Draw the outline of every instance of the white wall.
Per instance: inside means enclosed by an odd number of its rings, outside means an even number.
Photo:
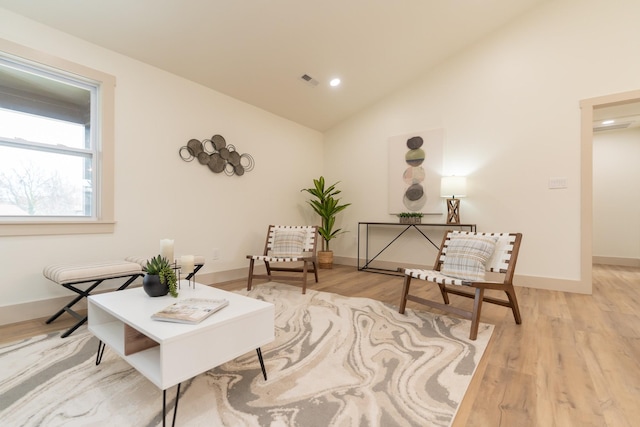
[[[357,221],[396,221],[387,214],[387,139],[391,136],[440,127],[445,130],[444,173],[468,174],[468,197],[461,201],[462,222],[478,223],[478,230],[522,232],[524,236],[516,273],[520,285],[590,293],[592,283],[580,282],[580,100],[602,95],[639,89],[640,56],[629,54],[629,40],[640,40],[640,26],[636,24],[640,11],[640,1],[563,0],[550,2],[449,60],[417,81],[326,133],[325,138],[325,175],[344,182],[344,193],[353,204],[340,220],[352,231],[351,237],[338,239],[333,246],[337,256],[354,257],[356,253],[355,237]],[[403,250],[392,254],[393,261],[432,265],[434,252]],[[567,177],[568,189],[548,190],[549,177]]]
[[[219,272],[246,268],[249,264],[244,255],[262,251],[267,228],[270,223],[308,224],[314,218],[301,190],[322,172],[322,134],[155,68],[54,30],[0,9],[0,37],[110,74],[116,77],[115,134],[115,211],[117,226],[114,234],[0,238],[0,260],[2,275],[0,282],[1,306],[11,306],[71,294],[43,277],[42,269],[46,264],[90,260],[121,259],[129,255],[158,254],[160,238],[174,238],[177,254],[199,254],[207,257],[203,272],[214,276]],[[220,133],[242,153],[249,153],[255,160],[255,169],[239,177],[213,173],[196,161],[188,163],[181,160],[177,150],[191,138],[204,139]],[[220,260],[213,261],[211,254],[214,248],[220,249]]]
[[[635,260],[638,265],[640,261],[640,167],[640,127],[594,134],[593,146],[593,213],[594,217],[593,250],[594,257],[622,262]]]

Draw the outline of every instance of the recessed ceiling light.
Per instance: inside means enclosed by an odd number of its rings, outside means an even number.
[[[339,78],[335,78],[330,81],[330,86],[335,87],[339,85],[340,85],[341,81]]]
[[[607,125],[612,124],[616,121],[614,120],[606,120],[602,122],[602,125]]]

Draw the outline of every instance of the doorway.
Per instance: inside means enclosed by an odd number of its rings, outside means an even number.
[[[603,112],[608,112],[626,108],[634,104],[640,104],[640,90],[593,98],[580,101],[581,113],[581,239],[581,281],[585,292],[592,293],[593,239],[593,158],[594,119],[601,116]]]

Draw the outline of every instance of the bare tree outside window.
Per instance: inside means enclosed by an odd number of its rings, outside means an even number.
[[[18,208],[27,215],[36,216],[63,216],[78,215],[78,201],[74,201],[72,185],[56,171],[47,171],[37,167],[32,162],[23,167],[0,173],[0,203],[7,206],[13,206]],[[0,206],[0,215],[3,210]]]

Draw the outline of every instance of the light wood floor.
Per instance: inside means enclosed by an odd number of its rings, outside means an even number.
[[[492,339],[457,415],[454,426],[545,426],[609,426],[613,427],[636,426],[640,421],[640,269],[636,268],[594,265],[593,295],[583,295],[516,287],[523,320],[522,325],[515,325],[511,312],[503,307],[484,304],[482,321],[496,325]],[[399,277],[357,271],[355,267],[335,266],[332,270],[320,270],[320,283],[310,285],[311,289],[377,299],[397,306],[402,282]],[[8,342],[46,332],[64,329],[73,323],[71,317],[65,315],[49,326],[41,319],[0,327],[0,342]],[[232,290],[245,287],[245,280],[215,285],[223,289]],[[452,304],[468,308],[472,301],[452,296]],[[439,295],[435,289],[424,288],[422,296],[433,298]],[[409,301],[408,308],[426,310],[426,308]]]

